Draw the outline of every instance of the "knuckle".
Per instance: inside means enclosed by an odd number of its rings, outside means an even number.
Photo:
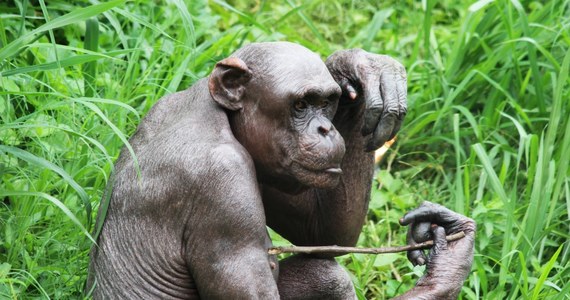
[[[384,65],[388,65],[392,67],[393,69],[398,71],[398,73],[403,73],[404,75],[406,71],[405,68],[402,63],[399,62],[399,61],[388,55],[379,55],[379,60],[381,60],[382,61]]]
[[[406,69],[403,64],[395,60],[394,61],[394,67],[396,71],[401,77],[405,79],[407,78],[407,74]]]
[[[374,101],[372,98],[369,104],[368,103],[367,113],[370,114],[381,114],[383,111],[383,106],[381,102],[379,101]]]
[[[333,69],[330,73],[335,81],[338,82],[342,82],[347,81],[345,76],[339,71],[335,69]]]
[[[374,138],[373,138],[371,142],[372,147],[375,149],[379,148],[383,143],[383,139],[378,137]]]
[[[360,48],[355,48],[348,50],[349,53],[356,54],[363,54],[367,53],[366,51]]]
[[[407,91],[405,89],[399,90],[398,88],[397,93],[397,99],[402,99],[402,102],[406,103],[405,99],[407,98]]]
[[[465,230],[472,232],[476,232],[477,228],[477,224],[476,223],[473,219],[469,218],[466,217]]]
[[[395,117],[399,115],[400,114],[400,110],[397,106],[393,105],[390,105],[389,107],[388,105],[384,111],[384,116],[390,116]]]

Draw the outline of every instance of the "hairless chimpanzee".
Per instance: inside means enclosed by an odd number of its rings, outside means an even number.
[[[88,289],[94,285],[93,297],[100,299],[355,299],[355,291],[348,274],[334,261],[333,254],[316,256],[295,255],[279,262],[266,251],[272,245],[266,230],[266,224],[296,245],[354,245],[361,230],[367,209],[373,173],[373,151],[396,134],[406,113],[406,75],[403,66],[391,58],[358,50],[337,51],[323,63],[318,55],[301,46],[285,42],[249,44],[217,64],[209,77],[201,80],[186,90],[164,97],[149,111],[130,140],[139,168],[128,151],[123,148],[107,191],[110,202],[97,244],[92,248]],[[402,299],[455,299],[471,267],[475,227],[474,222],[439,205],[426,202],[400,219],[401,225],[410,225],[408,239],[411,244],[434,238],[436,244],[427,257],[422,251],[411,251],[408,256],[414,264],[427,264],[427,271],[414,288],[397,298]],[[445,235],[461,231],[467,233],[465,238],[447,244]]]

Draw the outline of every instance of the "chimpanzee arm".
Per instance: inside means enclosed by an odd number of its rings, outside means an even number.
[[[276,268],[276,259],[268,255],[267,249],[271,244],[267,236],[262,204],[253,166],[247,153],[237,145],[222,145],[212,151],[214,159],[208,163],[208,171],[202,175],[208,196],[202,200],[208,203],[195,203],[192,213],[196,218],[191,218],[184,236],[186,257],[190,270],[202,299],[279,299],[277,285],[272,270]]]
[[[341,166],[343,173],[338,186],[333,189],[324,190],[313,189],[296,196],[287,195],[269,188],[264,188],[264,202],[269,226],[294,243],[300,245],[355,245],[367,211],[373,172],[373,151],[396,134],[406,113],[406,74],[402,65],[387,56],[371,54],[361,50],[347,50],[337,52],[329,57],[326,63],[330,73],[342,89],[342,94],[333,123],[345,140],[346,152]]]
[[[346,245],[356,244],[368,207],[373,171],[373,151],[395,136],[399,129],[407,110],[407,82],[405,69],[400,63],[387,56],[374,54],[358,49],[337,51],[325,61],[329,71],[342,90],[338,110],[332,122],[345,140],[346,150],[342,165],[343,174],[339,185],[336,189],[318,191],[318,207],[321,238],[330,244],[334,242]]]

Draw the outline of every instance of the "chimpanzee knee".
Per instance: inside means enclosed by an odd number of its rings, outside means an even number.
[[[324,259],[316,258],[304,255],[295,255],[281,261],[279,265],[280,270],[279,274],[278,287],[281,299],[289,299],[293,300],[308,299],[356,299],[354,288],[351,280],[347,272],[333,259]]]

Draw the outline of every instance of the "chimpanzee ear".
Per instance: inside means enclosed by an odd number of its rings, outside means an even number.
[[[242,108],[242,100],[245,90],[245,85],[251,78],[251,72],[244,62],[240,59],[235,57],[229,57],[217,63],[210,76],[208,84],[210,94],[215,101],[223,107],[230,110],[238,110]]]

